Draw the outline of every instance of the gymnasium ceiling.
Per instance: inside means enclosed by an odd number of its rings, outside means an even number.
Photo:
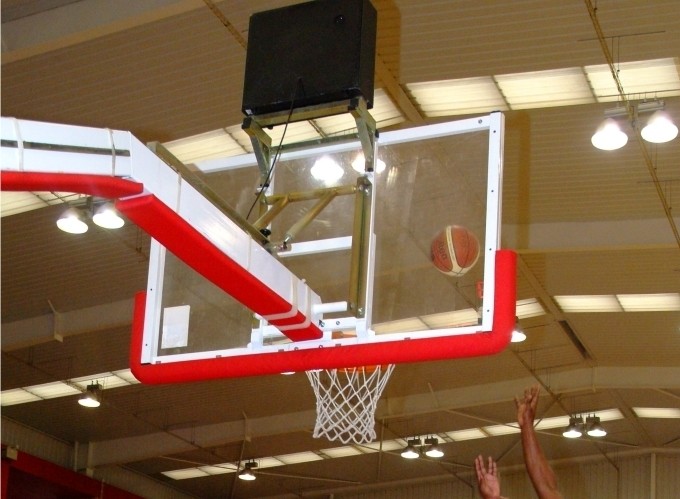
[[[680,312],[673,306],[680,291],[680,246],[677,210],[680,185],[680,139],[652,146],[643,142],[649,162],[629,126],[629,143],[619,151],[605,152],[592,148],[589,138],[607,110],[616,106],[616,97],[572,105],[506,106],[506,137],[503,212],[503,245],[518,252],[518,300],[536,300],[546,313],[520,319],[529,338],[494,357],[398,365],[377,410],[377,433],[384,441],[501,425],[514,421],[513,397],[534,382],[544,386],[538,413],[546,418],[616,409],[621,416],[604,423],[609,433],[603,440],[565,440],[559,428],[541,430],[546,453],[557,464],[635,454],[680,452],[680,419],[641,418],[634,408],[680,408]],[[169,497],[310,497],[425,481],[470,480],[469,467],[479,452],[497,457],[502,468],[522,465],[517,433],[444,443],[444,458],[407,462],[393,450],[344,449],[352,456],[332,458],[342,444],[311,438],[316,403],[304,373],[289,376],[270,376],[162,386],[129,385],[105,390],[104,404],[97,410],[84,410],[72,395],[2,407],[4,444],[10,428],[36,431],[79,448],[77,468],[88,468],[100,478],[124,471],[139,480],[169,489]],[[167,142],[239,125],[248,20],[252,13],[295,3],[275,0],[215,2],[222,20],[201,0],[120,1],[56,1],[7,0],[2,2],[2,116],[128,130],[141,140]],[[2,241],[2,391],[127,370],[132,296],[146,285],[149,239],[132,224],[115,233],[95,229],[77,238],[59,232],[54,225],[63,203],[6,216],[8,196],[3,196]],[[416,83],[469,79],[608,64],[585,2],[534,0],[481,3],[409,0],[374,0],[378,13],[376,86],[401,117],[384,129],[402,128],[470,116],[466,114],[430,117],[415,96]],[[676,123],[680,122],[679,58],[680,22],[675,1],[599,0],[596,15],[615,65],[664,60],[676,79],[660,81],[650,69],[645,94],[630,93],[631,100],[661,98]],[[319,460],[262,469],[257,481],[244,484],[231,472],[175,481],[161,472],[306,452],[313,451]],[[667,295],[666,311],[569,312],[559,306],[556,295]]]

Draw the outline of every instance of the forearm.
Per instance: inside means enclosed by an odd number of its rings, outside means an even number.
[[[522,438],[524,458],[526,467],[531,480],[540,499],[559,499],[562,497],[557,490],[557,479],[539,445],[535,431],[532,424],[522,428]]]

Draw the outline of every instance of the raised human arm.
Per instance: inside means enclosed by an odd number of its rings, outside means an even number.
[[[485,465],[484,459],[480,454],[475,460],[475,468],[479,491],[482,499],[507,499],[500,495],[500,482],[497,471],[497,465],[491,457],[488,458],[488,469]]]
[[[521,431],[521,435],[525,465],[539,499],[562,499],[562,495],[558,492],[556,475],[550,466],[539,444],[534,426],[535,413],[538,401],[539,389],[537,385],[526,390],[522,399],[516,397],[517,418]]]

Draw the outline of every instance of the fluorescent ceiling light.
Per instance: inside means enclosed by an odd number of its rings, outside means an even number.
[[[626,294],[616,295],[618,300],[623,308],[627,312],[639,312],[662,311],[680,311],[680,293],[662,293],[660,294]]]
[[[237,155],[247,152],[238,141],[230,135],[226,129],[219,129],[208,132],[173,141],[167,142],[163,145],[176,157],[182,162],[186,164],[190,164],[198,161],[221,157]]]
[[[71,380],[72,383],[82,388],[86,388],[94,381],[98,382],[102,387],[102,389],[106,388],[106,389],[129,385],[130,383],[120,377],[116,376],[109,372],[101,374],[77,378]]]
[[[377,333],[390,333],[403,332],[428,330],[428,327],[418,318],[408,318],[374,325],[373,329]]]
[[[265,457],[263,458],[257,458],[258,468],[267,468],[279,466],[282,466],[284,463],[278,459],[274,457]]]
[[[488,436],[478,428],[473,428],[471,429],[462,430],[447,432],[445,433],[448,437],[455,441],[461,441],[481,438],[485,438]]]
[[[121,370],[113,371],[112,374],[117,377],[122,379],[130,384],[139,384],[140,382],[132,373],[130,369]]]
[[[283,144],[288,144],[307,141],[320,138],[320,136],[316,129],[307,121],[299,121],[301,122],[290,123],[287,127]],[[266,130],[267,135],[271,138],[271,143],[274,148],[279,146],[283,132],[286,127],[282,124]]]
[[[419,318],[431,329],[439,329],[478,324],[478,313],[473,309],[464,309],[455,311],[441,313],[422,316]]]
[[[623,414],[617,409],[606,409],[608,410],[596,411],[590,411],[597,414],[601,421],[610,421],[623,419]]]
[[[209,476],[209,474],[203,471],[198,468],[189,468],[185,469],[175,470],[160,472],[164,475],[172,479],[176,480],[180,480],[194,478]]]
[[[418,106],[426,116],[433,117],[490,112],[494,111],[507,110],[508,107],[491,76],[482,77],[419,83],[410,83],[406,85]]]
[[[519,319],[524,319],[544,315],[546,313],[544,309],[537,299],[533,298],[518,300],[516,303],[516,314]]]
[[[353,446],[344,446],[335,448],[323,449],[321,452],[329,457],[334,458],[338,458],[352,456],[362,454],[362,452]]]
[[[203,472],[209,475],[216,475],[236,472],[237,468],[234,464],[228,463],[223,464],[208,466],[202,466],[197,468],[198,470]]]
[[[563,312],[622,312],[623,310],[615,296],[611,295],[576,295],[570,296],[565,295],[553,297]]]
[[[321,460],[324,458],[313,452],[309,451],[307,452],[303,452],[283,455],[275,456],[278,460],[287,465]]]
[[[506,425],[498,425],[486,426],[482,428],[483,431],[492,436],[499,436],[518,433],[521,431],[516,423],[510,423]]]
[[[569,424],[569,416],[558,416],[556,417],[544,418],[537,423],[535,427],[537,430],[541,430],[559,428],[563,428]]]
[[[376,452],[380,451],[387,452],[396,450],[400,449],[405,445],[405,441],[393,440],[387,440],[382,442],[373,442],[359,445],[364,450],[371,450]]]
[[[378,129],[384,128],[404,122],[406,120],[383,89],[376,89],[374,93],[373,108],[368,111],[375,121]],[[327,136],[337,136],[356,132],[356,121],[350,113],[318,118],[314,120],[315,125]]]
[[[500,75],[495,76],[496,81],[511,109],[525,109],[584,104],[596,102],[581,68],[574,67],[554,70]]]
[[[616,68],[623,87],[627,94],[651,94],[658,97],[680,95],[680,80],[676,63],[674,58],[617,63]],[[584,67],[586,74],[598,102],[611,102],[620,100],[619,92],[613,79],[609,65],[596,65]]]
[[[25,389],[43,399],[47,399],[79,394],[82,392],[78,389],[63,382],[53,382],[44,384],[31,386],[26,388]]]
[[[649,408],[633,407],[633,410],[638,417],[643,418],[675,419],[680,419],[680,409],[674,408]]]
[[[61,192],[22,192],[2,191],[2,208],[0,215],[3,217],[9,216],[45,207],[47,205],[56,205],[73,203],[88,196],[82,194],[78,194]]]
[[[2,391],[0,398],[0,403],[2,407],[7,406],[42,400],[41,398],[36,395],[29,392],[21,388]]]

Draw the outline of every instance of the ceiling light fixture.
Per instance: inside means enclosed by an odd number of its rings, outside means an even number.
[[[311,169],[311,174],[315,179],[323,181],[327,183],[331,183],[338,180],[343,176],[344,172],[343,168],[338,165],[338,163],[328,156],[321,156],[314,164]]]
[[[365,173],[365,158],[363,154],[364,153],[360,153],[351,163],[353,169],[359,173]],[[382,173],[386,167],[386,163],[378,158],[375,165],[375,173],[378,174]]]
[[[653,143],[664,143],[673,140],[678,134],[678,127],[673,123],[668,115],[664,111],[658,110],[650,117],[646,125],[641,131],[641,135],[645,141]]]
[[[516,318],[516,322],[512,332],[511,339],[511,343],[519,343],[525,341],[527,337],[520,324],[518,318]]]
[[[252,481],[257,478],[253,470],[253,469],[257,467],[257,463],[254,461],[249,461],[245,463],[243,470],[239,472],[238,477],[239,479],[248,481]]]
[[[570,417],[568,426],[563,433],[563,436],[567,438],[578,438],[582,436],[581,428],[583,424],[582,417],[578,417],[574,416],[575,417]]]
[[[79,404],[85,407],[92,408],[100,407],[101,399],[102,386],[98,383],[93,383],[88,385],[86,391],[83,395],[78,401]]]
[[[88,227],[84,220],[85,216],[81,210],[74,208],[68,208],[59,218],[56,223],[59,229],[65,232],[73,234],[81,234],[87,232]]]
[[[653,113],[640,133],[643,139],[652,143],[663,143],[673,140],[678,134],[678,128],[664,111],[665,102],[657,100],[652,101],[635,103],[629,105],[632,109],[633,128],[637,128],[636,124],[638,116],[642,113]],[[627,107],[620,106],[612,109],[605,110],[605,119],[591,138],[591,142],[596,148],[604,150],[614,150],[623,147],[628,141],[627,135],[622,131],[614,117],[629,117],[630,115]]]
[[[593,146],[602,150],[615,150],[623,147],[628,142],[628,136],[621,130],[617,121],[612,118],[606,118],[600,125],[591,139]]]
[[[105,203],[96,210],[92,218],[94,223],[103,228],[112,229],[116,229],[121,228],[124,224],[124,220],[119,215],[111,203]]]
[[[428,445],[425,455],[432,458],[438,458],[443,457],[444,453],[439,445],[437,437],[430,437],[425,439],[425,445]]]
[[[421,444],[420,438],[415,438],[407,440],[407,445],[401,453],[401,456],[406,459],[417,459],[420,455],[418,448]]]
[[[599,438],[606,436],[607,434],[606,430],[603,427],[600,422],[600,418],[594,415],[586,417],[586,431],[589,436]]]

